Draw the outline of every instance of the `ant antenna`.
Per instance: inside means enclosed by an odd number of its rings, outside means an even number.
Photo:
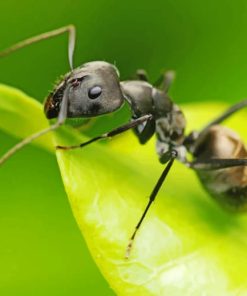
[[[76,34],[76,30],[74,25],[67,25],[69,26],[62,27],[58,29],[47,32],[24,40],[2,51],[0,51],[0,58],[9,55],[9,54],[22,48],[32,44],[52,37],[68,32],[69,36],[68,49],[68,57],[69,61],[70,69],[73,70],[73,57],[75,45]]]
[[[64,93],[62,100],[60,111],[59,113],[57,122],[49,127],[31,135],[20,142],[18,143],[4,154],[0,159],[0,166],[8,159],[19,150],[24,146],[28,144],[39,137],[47,133],[56,129],[62,125],[65,121],[67,116],[68,100],[68,95],[69,89],[66,89]]]
[[[22,48],[37,42],[68,32],[69,36],[68,47],[68,55],[69,63],[71,71],[73,70],[73,59],[75,44],[76,30],[74,25],[69,25],[64,27],[35,36],[24,40],[0,52],[0,58],[8,55]],[[68,100],[68,96],[69,88],[64,94],[62,100],[61,107],[58,116],[57,122],[49,127],[36,133],[35,133],[21,141],[5,153],[0,159],[0,165],[1,165],[14,154],[24,146],[28,144],[39,137],[51,131],[56,129],[62,125],[66,119],[67,115]]]

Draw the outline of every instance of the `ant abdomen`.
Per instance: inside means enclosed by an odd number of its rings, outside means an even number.
[[[233,167],[214,170],[196,170],[196,171],[203,186],[210,194],[214,198],[225,208],[232,211],[247,211],[247,166],[235,166]],[[239,136],[231,130],[223,126],[217,125],[213,125],[208,130],[201,134],[195,143],[194,150],[194,155],[197,162],[204,162],[209,159],[242,159],[247,158],[247,151]]]

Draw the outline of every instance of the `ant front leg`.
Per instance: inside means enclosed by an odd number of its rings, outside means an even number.
[[[77,145],[69,146],[56,146],[56,149],[68,150],[81,148],[90,144],[101,139],[103,139],[110,138],[122,133],[139,125],[147,121],[152,119],[152,115],[150,114],[148,114],[133,120],[130,122],[117,128],[112,130],[112,131],[105,133],[90,140],[86,142],[81,143]]]

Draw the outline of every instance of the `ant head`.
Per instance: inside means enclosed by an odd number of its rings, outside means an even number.
[[[112,112],[120,108],[124,101],[124,97],[120,87],[118,70],[112,65],[105,62],[91,62],[85,64],[69,73],[48,97],[45,103],[45,113],[48,119],[58,117],[62,99],[65,91],[68,91],[68,112],[67,117],[92,117]]]

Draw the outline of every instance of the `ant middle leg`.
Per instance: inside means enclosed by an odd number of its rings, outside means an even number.
[[[175,158],[177,158],[177,152],[176,150],[172,150],[164,153],[164,158],[168,159],[167,160],[167,164],[161,175],[158,180],[149,197],[149,200],[147,205],[138,223],[137,224],[128,244],[126,251],[125,258],[128,259],[132,248],[135,237],[150,207],[155,200],[156,197],[169,172],[174,162]]]

